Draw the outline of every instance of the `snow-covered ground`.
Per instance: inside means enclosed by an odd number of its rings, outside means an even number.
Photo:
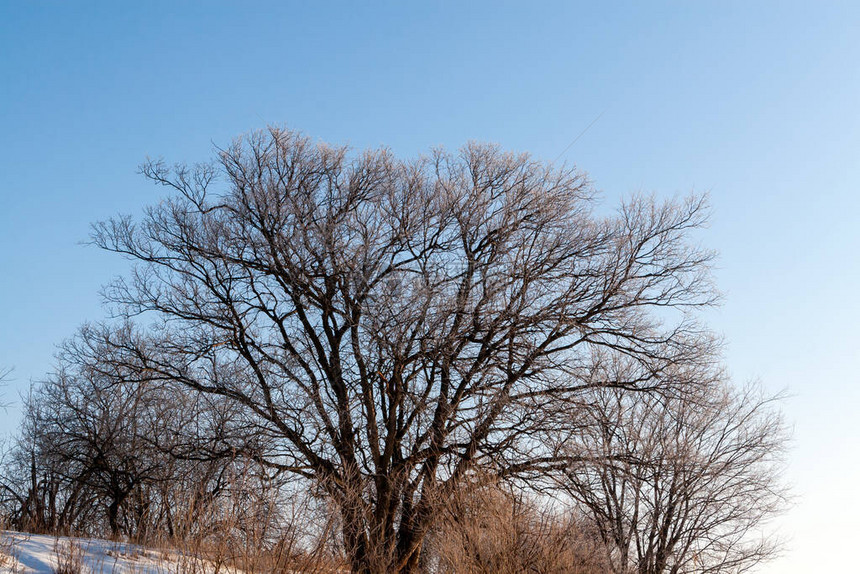
[[[57,537],[46,535],[34,535],[11,532],[0,532],[0,574],[117,574],[201,574],[214,573],[215,568],[198,559],[178,557],[175,553],[147,549],[131,544],[95,539]],[[226,574],[228,569],[222,567],[219,572]]]

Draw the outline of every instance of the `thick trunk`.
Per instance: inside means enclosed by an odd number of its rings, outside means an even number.
[[[420,571],[421,553],[426,531],[423,525],[414,521],[415,517],[407,508],[395,535],[394,529],[385,527],[394,522],[393,517],[382,517],[381,524],[370,525],[369,529],[377,535],[368,534],[361,510],[353,508],[341,507],[343,522],[342,532],[352,574],[414,574]]]
[[[107,511],[107,516],[111,535],[115,540],[120,534],[119,512],[122,505],[128,495],[128,493],[124,491],[119,491],[114,493],[108,506]]]
[[[412,539],[415,544],[414,548],[410,554],[399,561],[401,565],[398,574],[414,574],[420,571],[420,565],[421,553],[423,545],[423,535],[420,540]]]
[[[415,507],[408,505],[403,510],[400,526],[398,531],[396,551],[398,574],[413,574],[419,571],[422,551],[424,542],[428,528],[430,515],[426,506],[426,502],[422,501]]]
[[[120,502],[118,499],[113,499],[107,509],[108,520],[112,538],[117,538],[119,534],[119,526],[118,517]]]
[[[341,510],[343,522],[342,531],[344,543],[352,574],[383,574],[376,571],[373,557],[369,550],[367,537],[359,511],[348,506],[344,506]]]

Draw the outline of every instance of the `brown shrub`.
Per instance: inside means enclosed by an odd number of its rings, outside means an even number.
[[[511,492],[496,486],[484,486],[459,496],[447,506],[432,536],[425,563],[426,570],[442,574],[595,574],[607,571],[602,559],[601,547],[580,521],[569,513],[556,513],[546,504],[540,504],[524,495]]]

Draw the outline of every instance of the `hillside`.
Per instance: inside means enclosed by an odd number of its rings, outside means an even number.
[[[48,535],[34,535],[3,531],[0,543],[0,574],[74,574],[78,573],[95,574],[197,574],[217,571],[214,566],[196,558],[180,557],[174,553],[148,549],[132,544],[95,539],[56,537]],[[221,568],[219,572],[226,572],[227,568]]]

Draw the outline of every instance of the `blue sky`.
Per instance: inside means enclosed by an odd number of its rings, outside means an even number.
[[[8,401],[50,368],[55,345],[84,321],[103,317],[98,288],[127,267],[124,261],[85,245],[91,222],[122,212],[137,213],[162,193],[137,175],[137,166],[148,156],[187,161],[203,160],[237,134],[275,123],[299,129],[313,137],[363,148],[384,145],[407,157],[440,145],[455,149],[469,140],[487,140],[552,161],[584,128],[599,118],[562,157],[588,171],[610,205],[631,192],[653,192],[661,196],[709,190],[713,206],[712,224],[700,240],[721,253],[716,276],[726,300],[707,320],[727,338],[726,362],[738,382],[758,377],[769,389],[791,391],[785,412],[796,428],[788,479],[795,484],[799,503],[778,525],[790,540],[791,553],[761,572],[843,572],[857,563],[852,551],[860,534],[860,507],[855,486],[860,480],[860,351],[860,256],[860,4],[851,2],[701,2],[559,3],[437,2],[418,7],[404,3],[160,2],[0,2],[0,365],[15,366]],[[13,429],[19,416],[14,405],[0,424],[0,431]]]

